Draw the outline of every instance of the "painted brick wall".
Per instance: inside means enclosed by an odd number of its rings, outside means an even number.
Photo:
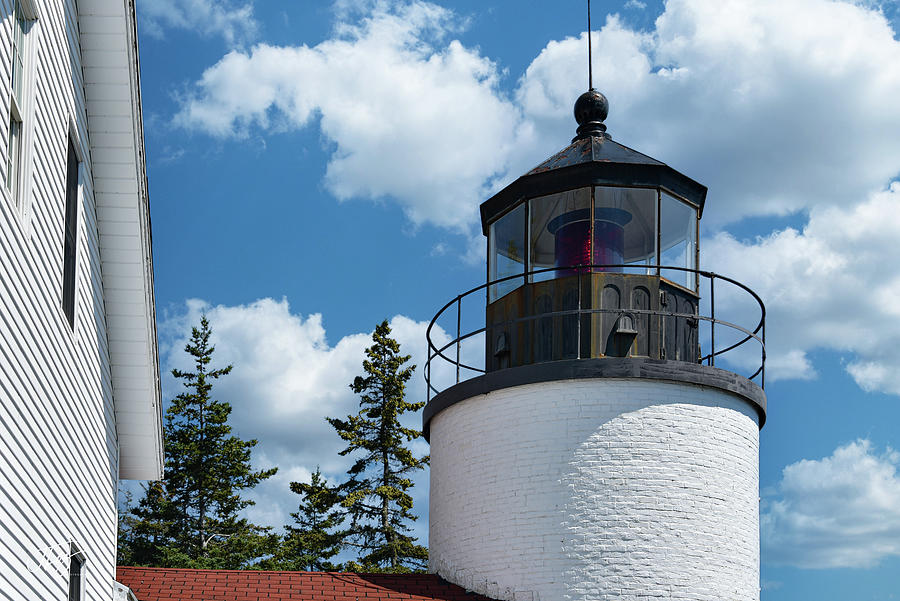
[[[452,405],[431,420],[430,569],[448,580],[494,598],[517,601],[690,599],[694,601],[757,601],[759,597],[758,462],[758,417],[746,401],[719,390],[679,383],[633,379],[604,379],[542,383],[500,390]]]

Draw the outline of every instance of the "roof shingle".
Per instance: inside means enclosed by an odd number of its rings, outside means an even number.
[[[473,593],[431,574],[365,574],[345,573],[241,571],[130,567],[118,566],[116,580],[129,587],[140,601],[393,601],[491,601],[489,598]]]

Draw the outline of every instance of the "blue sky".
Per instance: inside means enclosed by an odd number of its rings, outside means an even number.
[[[145,129],[151,194],[157,303],[163,370],[184,365],[183,342],[203,311],[210,315],[220,360],[236,366],[216,391],[234,405],[234,426],[242,436],[260,439],[254,461],[280,467],[279,475],[257,489],[252,518],[280,528],[296,501],[287,484],[319,466],[335,480],[346,468],[338,438],[323,419],[353,412],[357,402],[349,390],[375,323],[388,318],[405,349],[422,365],[425,326],[443,302],[484,281],[484,248],[476,208],[489,195],[565,145],[574,133],[571,104],[586,87],[584,2],[459,1],[255,2],[244,0],[144,0],[138,3]],[[761,434],[762,599],[900,599],[900,404],[900,316],[895,299],[900,295],[900,135],[900,48],[896,2],[674,0],[667,2],[594,2],[594,82],[610,99],[609,131],[616,140],[668,163],[709,187],[701,239],[702,267],[733,276],[759,291],[769,308],[768,421]],[[420,535],[427,540],[427,477],[416,488]],[[410,395],[425,393],[418,372]],[[163,394],[178,392],[167,375]]]

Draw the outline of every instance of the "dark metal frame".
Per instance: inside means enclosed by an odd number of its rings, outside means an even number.
[[[642,164],[601,161],[592,162],[523,175],[508,186],[480,205],[483,234],[487,235],[490,224],[524,199],[552,194],[571,189],[590,186],[603,186],[663,189],[699,208],[698,213],[701,218],[707,192],[706,187],[662,163]]]
[[[480,374],[487,373],[484,369],[461,363],[461,342],[477,335],[516,324],[545,318],[600,313],[617,313],[645,314],[678,318],[689,318],[710,323],[710,353],[699,358],[698,363],[714,367],[716,358],[753,340],[760,344],[761,360],[759,368],[747,378],[752,381],[759,375],[761,388],[765,389],[765,323],[766,311],[762,299],[747,286],[731,278],[711,272],[681,267],[656,265],[657,274],[664,269],[695,273],[697,279],[706,278],[710,283],[710,316],[666,312],[658,310],[612,309],[583,309],[581,278],[583,274],[611,269],[640,269],[646,272],[647,266],[622,264],[618,265],[582,265],[547,268],[513,275],[484,283],[457,296],[442,307],[430,322],[426,332],[428,355],[424,370],[428,400],[441,391],[434,387],[431,377],[432,361],[438,358],[456,367],[456,384],[460,382],[461,368]],[[461,332],[463,299],[484,290],[486,294],[489,287],[496,284],[521,278],[527,286],[529,278],[535,274],[576,269],[579,279],[578,292],[579,296],[577,309],[530,315],[480,328],[466,333]],[[753,330],[715,317],[715,283],[717,279],[735,286],[749,294],[758,304],[761,317]],[[456,304],[456,337],[438,349],[432,339],[432,330],[440,318]],[[744,333],[745,337],[724,349],[716,350],[715,341],[716,324]],[[578,360],[580,359],[582,319],[577,319]],[[444,352],[455,346],[455,358],[447,356]]]
[[[430,422],[438,414],[456,404],[503,389],[540,383],[605,378],[666,381],[717,389],[735,395],[752,406],[756,410],[760,430],[766,422],[767,401],[765,393],[758,385],[731,371],[697,364],[640,357],[568,359],[526,365],[497,370],[465,380],[432,397],[423,409],[422,415],[423,435],[430,443]],[[515,409],[507,408],[500,410],[514,413]]]

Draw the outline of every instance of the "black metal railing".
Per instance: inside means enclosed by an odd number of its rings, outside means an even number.
[[[716,358],[754,341],[759,344],[760,360],[758,368],[746,378],[754,381],[758,376],[760,387],[765,388],[765,306],[760,297],[747,286],[731,278],[712,272],[672,266],[652,266],[628,264],[580,265],[541,269],[496,279],[473,288],[457,296],[445,304],[432,319],[426,331],[428,357],[423,371],[426,382],[428,400],[441,391],[433,382],[433,367],[437,360],[455,368],[455,383],[459,383],[467,372],[473,376],[487,372],[484,368],[462,362],[462,344],[484,334],[490,336],[494,330],[546,318],[610,313],[619,314],[650,315],[663,317],[693,319],[709,325],[709,352],[704,355],[700,352],[697,363],[715,366]],[[698,309],[697,315],[650,309],[583,308],[581,278],[592,273],[611,270],[641,270],[642,274],[659,277],[661,272],[676,271],[695,273],[698,283],[706,282],[709,292],[708,297],[709,315],[705,315]],[[463,302],[483,290],[486,294],[490,287],[510,281],[521,280],[527,285],[533,282],[535,276],[559,271],[578,274],[578,301],[576,309],[536,313],[463,331]],[[749,296],[759,308],[759,320],[752,329],[716,316],[716,281],[725,283]],[[452,318],[451,308],[455,308],[455,337],[440,346],[433,341],[434,328],[442,318]],[[738,340],[721,349],[716,348],[716,326],[727,328],[729,332],[736,332]],[[581,351],[582,319],[578,318],[576,328],[578,359]],[[485,304],[479,303],[481,318],[479,324],[485,324]],[[699,285],[699,290],[703,292],[704,286]]]

